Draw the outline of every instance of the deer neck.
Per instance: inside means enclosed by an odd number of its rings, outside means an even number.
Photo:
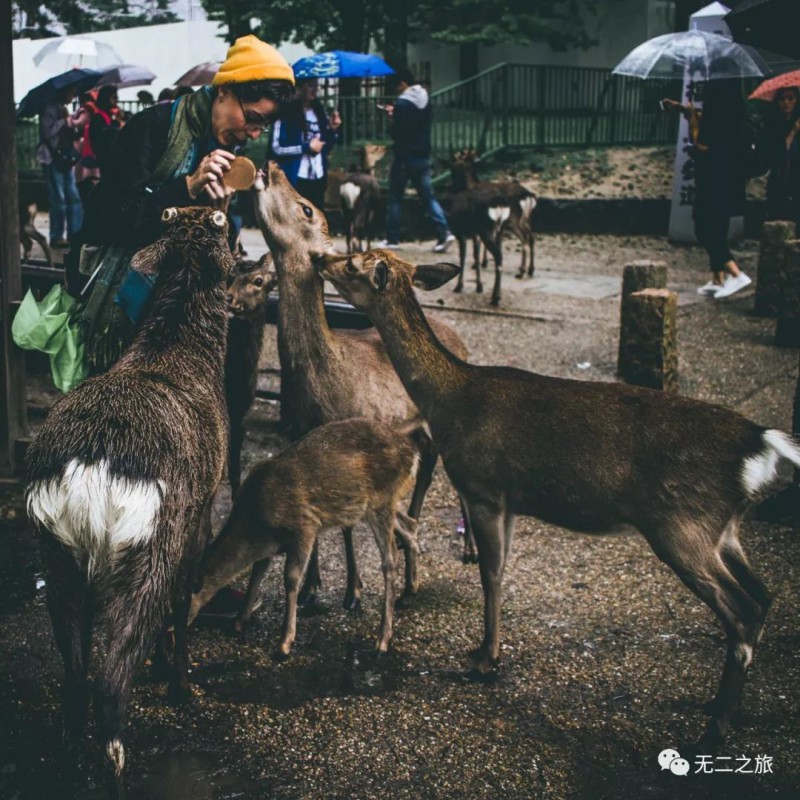
[[[409,285],[403,294],[386,307],[385,312],[372,319],[380,333],[390,359],[409,395],[425,418],[431,420],[438,405],[456,395],[468,378],[468,365],[456,357],[437,339],[415,297],[413,290]]]
[[[278,308],[278,343],[283,365],[295,370],[299,369],[308,370],[315,364],[327,364],[336,357],[332,334],[325,317],[323,283],[313,271],[292,273],[284,269],[278,269],[278,279],[280,300]]]

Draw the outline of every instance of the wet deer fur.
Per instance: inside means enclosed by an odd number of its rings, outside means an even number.
[[[228,462],[228,476],[234,498],[241,483],[241,452],[244,436],[244,419],[254,400],[257,387],[259,361],[262,350],[266,322],[267,298],[277,284],[271,255],[267,254],[257,261],[247,260],[237,261],[233,271],[228,277],[226,294],[229,322],[227,347],[225,361],[225,392],[230,420],[230,438]]]
[[[216,592],[243,571],[253,566],[244,607],[235,624],[240,631],[251,615],[260,583],[275,555],[285,554],[284,586],[286,595],[284,625],[277,654],[281,659],[288,656],[295,638],[297,602],[300,585],[320,533],[333,528],[352,527],[364,520],[370,527],[380,551],[384,582],[383,615],[377,649],[387,653],[392,636],[395,574],[395,529],[400,532],[407,547],[416,548],[416,523],[397,507],[413,486],[418,452],[409,435],[423,424],[419,417],[403,426],[395,427],[363,419],[331,422],[316,428],[277,456],[255,466],[243,484],[227,522],[203,558],[203,586],[193,599],[189,621]]]
[[[375,323],[401,379],[428,424],[451,481],[464,500],[477,543],[485,606],[485,635],[474,657],[477,671],[488,674],[498,664],[501,582],[510,552],[517,514],[531,516],[577,531],[601,533],[629,526],[639,530],[659,557],[720,618],[727,637],[727,652],[718,693],[708,708],[712,715],[703,740],[712,746],[725,736],[740,700],[745,677],[771,601],[767,589],[751,569],[738,537],[739,523],[748,504],[772,481],[781,457],[800,465],[800,447],[789,435],[757,425],[733,411],[696,400],[627,385],[559,379],[507,367],[473,366],[443,347],[423,315],[411,286],[432,290],[456,275],[457,267],[447,264],[412,266],[388,251],[377,250],[347,257],[325,256],[319,264],[322,274]]]
[[[68,757],[74,762],[86,719],[89,687],[88,675],[93,629],[100,626],[107,639],[104,658],[97,666],[95,707],[112,798],[125,796],[123,728],[135,670],[142,664],[171,607],[174,617],[176,652],[169,692],[176,702],[189,697],[186,622],[196,570],[210,525],[210,505],[224,469],[228,424],[223,387],[223,371],[227,322],[223,281],[233,262],[226,241],[227,223],[221,210],[187,208],[165,210],[166,233],[133,256],[132,267],[158,276],[152,298],[132,344],[107,373],[89,378],[55,404],[28,452],[28,512],[39,534],[47,584],[47,600],[56,641],[64,661],[63,714]]]
[[[256,218],[274,258],[279,290],[278,348],[281,366],[281,406],[288,419],[290,435],[296,439],[325,422],[361,416],[382,422],[398,423],[414,415],[417,409],[399,380],[376,330],[333,330],[328,326],[324,312],[323,283],[314,269],[313,255],[333,249],[324,216],[293,189],[278,166],[271,162],[256,180]],[[426,434],[420,433],[421,461],[408,515],[417,520],[430,483],[437,456]],[[352,548],[351,532],[345,528],[344,535],[348,566],[348,584],[344,605],[350,609],[358,605],[361,585]],[[461,357],[466,357],[466,346],[452,328],[432,319],[431,323],[444,343]],[[417,591],[416,552],[406,551],[405,593],[412,594]],[[304,594],[314,594],[319,584],[319,571],[315,549],[307,574]]]

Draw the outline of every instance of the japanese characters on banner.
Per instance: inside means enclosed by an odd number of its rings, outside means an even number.
[[[669,238],[674,241],[683,242],[695,242],[693,215],[695,187],[694,182],[694,163],[690,154],[692,149],[688,122],[682,115],[680,119],[676,152],[669,226]],[[690,18],[690,29],[730,36],[730,31],[723,17],[729,12],[729,8],[717,1],[697,11]],[[684,78],[682,104],[691,101],[698,107],[703,106],[700,98],[695,96],[697,84],[692,74],[687,70]],[[744,226],[743,216],[730,219],[729,238],[735,239],[742,237]]]

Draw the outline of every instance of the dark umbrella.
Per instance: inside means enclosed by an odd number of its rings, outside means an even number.
[[[49,103],[55,99],[62,90],[68,87],[72,87],[77,95],[99,84],[103,72],[86,68],[75,68],[54,77],[35,87],[29,91],[20,103],[17,112],[17,117],[22,118],[32,117],[40,114]]]
[[[177,86],[196,86],[209,85],[221,66],[221,62],[218,61],[214,62],[204,62],[194,66],[178,79],[175,84]]]
[[[796,23],[792,23],[792,19],[797,19],[798,5],[797,0],[743,0],[735,9],[726,15],[725,20],[729,27],[735,41],[760,48],[792,58],[800,58],[800,39],[798,35]]]
[[[126,64],[123,64],[105,68],[102,73],[99,84],[112,84],[120,88],[149,85],[157,76],[147,68],[142,66]]]

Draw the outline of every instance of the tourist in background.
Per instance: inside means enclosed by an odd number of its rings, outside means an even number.
[[[759,139],[759,152],[761,163],[769,172],[767,183],[767,218],[771,220],[790,220],[800,224],[800,92],[795,86],[777,90],[767,114]]]

